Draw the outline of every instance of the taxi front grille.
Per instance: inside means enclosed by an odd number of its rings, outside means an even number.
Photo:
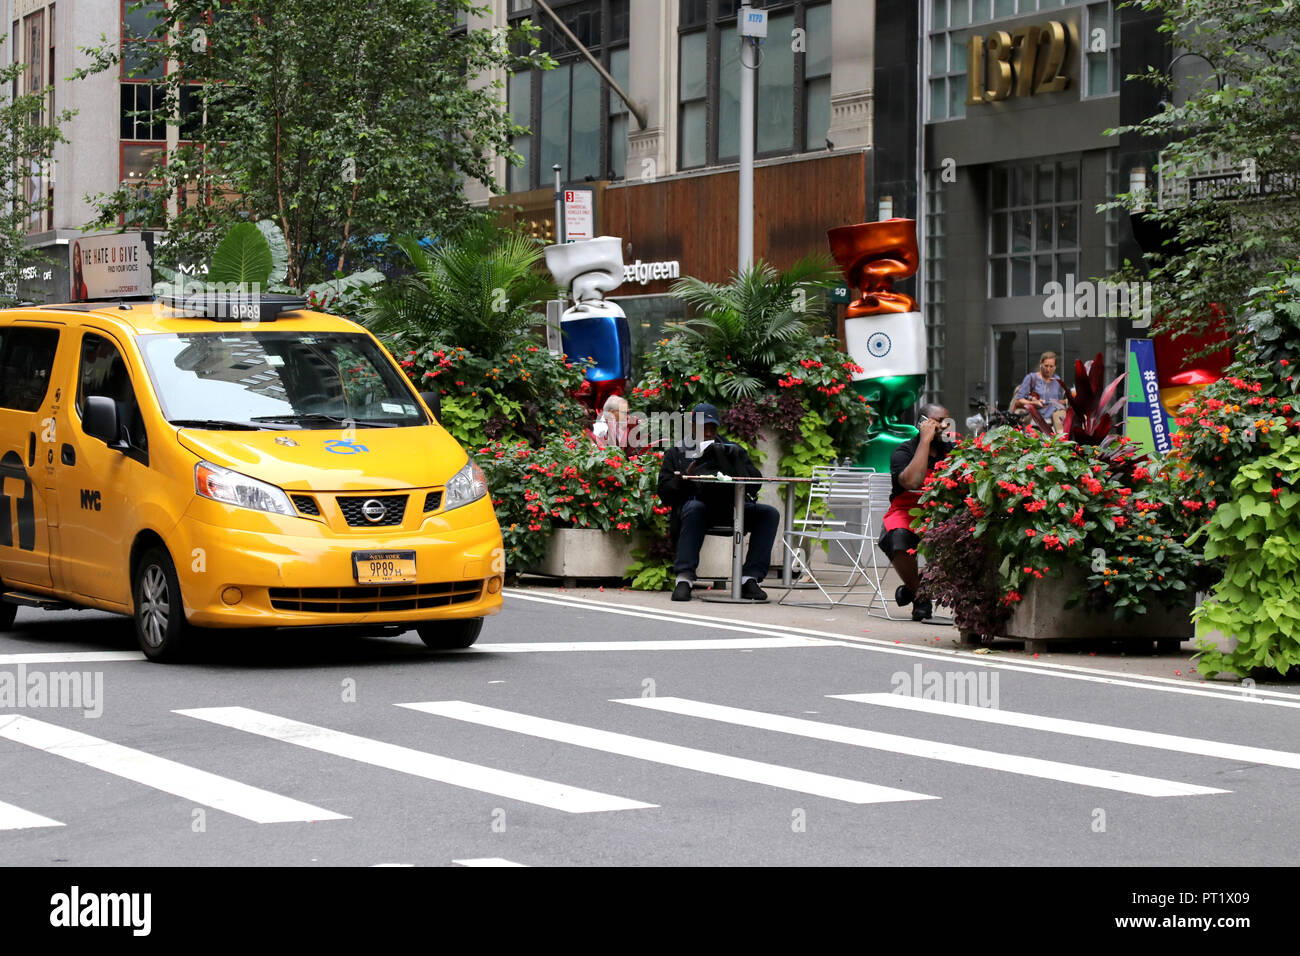
[[[275,610],[346,614],[403,611],[434,608],[475,601],[481,597],[484,581],[475,580],[404,585],[358,586],[334,588],[269,588],[270,604]]]
[[[402,524],[408,495],[337,496],[337,503],[349,527],[374,527],[397,526]],[[369,520],[365,514],[364,504],[377,501],[383,508],[383,515],[377,520]]]

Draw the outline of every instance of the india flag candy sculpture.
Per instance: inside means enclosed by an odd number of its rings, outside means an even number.
[[[561,315],[561,334],[564,351],[570,360],[592,360],[595,364],[587,371],[586,378],[591,385],[593,407],[599,410],[608,396],[625,393],[631,372],[631,348],[629,324],[623,310],[616,304],[605,301],[604,295],[622,284],[624,273],[621,237],[602,236],[587,240],[549,246],[545,251],[546,262],[558,285],[569,289],[574,304]]]
[[[914,276],[920,264],[914,220],[895,218],[888,220],[833,228],[827,232],[832,254],[852,288],[859,291],[859,297],[847,306],[845,328],[845,351],[863,371],[852,373],[852,388],[871,405],[874,413],[867,439],[859,451],[856,463],[887,473],[893,450],[916,435],[916,428],[902,421],[915,405],[924,386],[927,363],[924,319],[914,298],[893,290],[893,281]]]

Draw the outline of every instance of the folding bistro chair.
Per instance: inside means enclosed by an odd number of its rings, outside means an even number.
[[[803,518],[794,520],[791,537],[801,537],[804,546],[795,548],[786,538],[783,545],[791,552],[793,569],[807,578],[807,584],[788,590],[778,603],[794,606],[832,607],[840,605],[873,609],[878,605],[886,617],[893,618],[881,581],[889,569],[877,547],[883,514],[887,511],[891,477],[868,468],[848,466],[820,466],[815,468],[808,507]],[[849,562],[845,567],[812,567],[813,548],[819,545],[834,549]],[[817,589],[822,600],[814,603],[789,600],[796,589]],[[864,586],[870,593],[866,604],[849,600]],[[845,576],[843,582],[834,580],[841,575]]]

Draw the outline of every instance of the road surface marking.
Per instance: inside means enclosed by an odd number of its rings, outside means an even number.
[[[63,823],[0,801],[0,830],[20,829],[46,827],[62,827]]]
[[[1127,728],[1083,721],[992,709],[971,705],[924,699],[890,693],[827,695],[833,698],[983,722],[1135,745],[1196,755],[1209,756],[1300,770],[1300,753],[1290,752]]]
[[[526,865],[501,858],[480,858],[476,859],[461,859],[451,861],[455,864],[467,867],[526,867]]]
[[[180,710],[176,713],[333,755],[431,780],[572,813],[581,813],[650,808],[657,805],[632,800],[487,767],[296,721],[241,707],[217,707]]]
[[[984,750],[927,740],[672,697],[618,699],[617,702],[659,711],[720,721],[741,726],[773,731],[947,762],[1154,797],[1204,795],[1230,791],[1035,758]]]
[[[298,822],[349,819],[346,816],[144,752],[21,715],[0,716],[0,737],[14,741],[191,801],[259,823]]]
[[[59,652],[0,654],[0,665],[14,665],[23,664],[27,665],[132,661],[142,661],[146,659],[140,651],[99,651],[97,652]]]
[[[775,765],[603,730],[457,701],[435,701],[397,705],[405,708],[604,752],[858,804],[938,799],[933,796]]]
[[[512,598],[557,606],[633,616],[653,620],[772,636],[799,635],[871,652],[931,660],[947,660],[966,666],[989,667],[1041,676],[1076,680],[1144,690],[1208,697],[1224,700],[1300,709],[1300,695],[1254,686],[1247,691],[1230,684],[1217,689],[1205,684],[1193,684],[1187,680],[1129,673],[1039,660],[1003,661],[963,650],[900,644],[894,641],[774,624],[762,624],[727,618],[708,618],[676,610],[633,605],[632,609],[611,607],[603,603],[584,599],[542,597],[507,589],[503,593]]]
[[[799,636],[778,636],[729,639],[669,639],[665,640],[504,643],[475,644],[473,650],[511,653],[593,651],[733,650],[738,649],[764,649],[798,647],[833,647],[825,641]]]

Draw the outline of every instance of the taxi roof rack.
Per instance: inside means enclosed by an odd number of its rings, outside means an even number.
[[[156,300],[171,307],[181,314],[175,317],[234,322],[252,321],[271,322],[279,318],[281,313],[305,308],[308,303],[307,297],[293,294],[246,291],[222,291],[197,289],[188,294],[159,295]]]

